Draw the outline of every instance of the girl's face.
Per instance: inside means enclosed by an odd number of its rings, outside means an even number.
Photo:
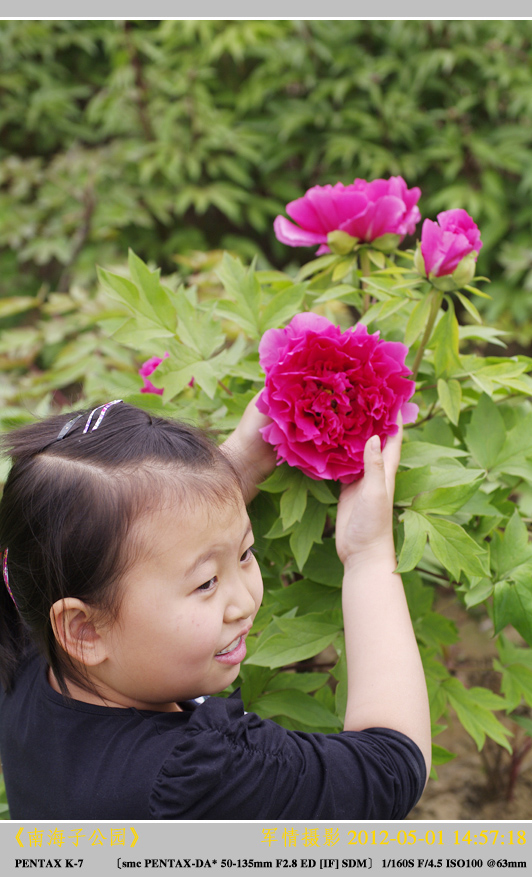
[[[209,508],[202,502],[185,513],[176,507],[157,510],[139,524],[140,535],[146,550],[122,581],[124,593],[118,618],[107,632],[107,659],[95,670],[96,681],[108,705],[156,710],[176,710],[176,701],[219,692],[235,680],[246,654],[245,640],[260,605],[263,592],[261,573],[251,547],[254,541],[250,522],[243,500],[230,501],[221,508]]]

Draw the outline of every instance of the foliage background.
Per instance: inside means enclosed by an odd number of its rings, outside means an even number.
[[[422,213],[434,219],[436,211],[462,205],[481,225],[485,246],[479,269],[498,283],[491,314],[523,322],[530,312],[526,294],[532,285],[530,242],[532,171],[531,23],[527,21],[33,21],[0,22],[0,203],[1,293],[36,294],[43,283],[53,290],[68,288],[72,281],[93,283],[95,265],[122,261],[127,246],[169,271],[177,255],[189,249],[234,248],[244,256],[259,252],[280,268],[294,257],[275,241],[270,224],[286,203],[312,185],[399,174],[423,190]]]
[[[462,301],[453,299],[460,328],[460,355],[528,354],[531,339],[532,21],[50,21],[0,21],[0,424],[4,429],[65,406],[123,396],[227,431],[260,383],[255,344],[262,330],[286,321],[301,307],[312,307],[347,326],[358,312],[357,273],[317,278],[298,269],[312,254],[283,247],[273,238],[272,218],[311,185],[399,174],[422,189],[421,214],[433,218],[442,208],[465,207],[481,228],[484,243],[477,269],[491,278],[490,299],[476,299],[485,326]],[[456,570],[452,559],[429,553],[424,575],[406,574],[425,658],[433,670],[435,732],[451,704],[481,747],[486,733],[504,747],[507,736],[495,714],[505,707],[526,723],[532,701],[532,664],[524,645],[532,636],[521,624],[516,646],[501,639],[495,693],[464,695],[455,683],[448,656],[458,635],[451,621],[431,608],[439,587],[452,588],[457,601],[479,617],[493,620],[495,582],[515,582],[508,561],[519,545],[526,607],[532,607],[528,590],[527,515],[532,516],[527,430],[528,360],[475,362],[476,382],[453,361],[453,351],[437,356],[438,338],[419,377],[428,422],[417,437],[465,469],[433,521],[450,520],[481,547],[482,569]],[[248,703],[283,722],[327,730],[338,726],[341,713],[342,675],[338,590],[327,528],[334,519],[335,486],[295,483],[289,474],[261,494],[254,512],[263,543],[265,576],[270,592],[261,621],[277,654],[280,636],[293,640],[298,624],[310,642],[283,663],[310,657],[335,640],[335,656],[323,672],[315,668],[296,674],[266,665],[249,665],[241,680]],[[419,292],[398,293],[395,274],[384,292],[374,289],[377,304],[392,300],[390,310],[371,313],[385,333],[420,343],[410,318]],[[137,369],[144,358],[171,349],[179,370],[166,361],[159,374],[164,397],[141,395]],[[522,420],[519,461],[506,472],[500,450]],[[398,545],[416,517],[399,517],[416,498],[405,487],[398,514]],[[459,504],[465,485],[479,490],[468,518]],[[145,266],[163,268],[166,293]],[[431,475],[430,490],[448,489],[441,473]],[[488,575],[488,545],[494,532],[498,547]],[[499,436],[483,454],[486,430]],[[314,578],[302,586],[309,554]],[[448,387],[439,394],[430,388],[440,379]],[[483,367],[500,367],[495,374],[477,375]],[[441,456],[425,460],[441,471]],[[125,263],[129,246],[140,258]],[[424,472],[416,490],[429,490]],[[134,286],[113,279],[129,275]],[[523,514],[513,518],[516,499]]]

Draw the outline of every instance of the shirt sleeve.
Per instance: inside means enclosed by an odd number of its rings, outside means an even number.
[[[263,720],[254,713],[244,713],[242,702],[236,692],[228,698],[210,698],[195,710],[179,742],[165,761],[157,777],[150,800],[150,809],[154,819],[346,819],[403,819],[417,802],[424,787],[426,771],[422,754],[414,742],[397,731],[379,728],[333,734],[313,734],[286,730],[271,720]]]

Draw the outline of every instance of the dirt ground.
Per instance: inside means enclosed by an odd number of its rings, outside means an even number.
[[[472,739],[460,728],[450,726],[448,730],[438,736],[437,741],[457,753],[457,757],[452,761],[437,768],[438,780],[430,780],[420,801],[408,817],[412,820],[519,820],[532,819],[532,753],[528,753],[514,786],[512,796],[508,799],[508,786],[512,768],[510,755],[488,741],[481,755]]]
[[[447,729],[434,741],[457,754],[453,761],[437,767],[438,780],[430,780],[420,801],[408,817],[413,820],[518,820],[532,819],[532,747],[524,756],[518,770],[509,753],[488,739],[481,753],[455,717],[449,716]],[[492,671],[492,659],[497,655],[488,619],[473,619],[443,596],[440,600],[438,608],[455,621],[460,629],[461,641],[451,648],[448,659],[454,673],[466,686],[483,685],[499,693],[497,686],[499,676]],[[514,750],[530,745],[521,729],[513,722],[510,726],[515,735],[511,740]],[[519,637],[511,628],[505,634],[517,643]]]

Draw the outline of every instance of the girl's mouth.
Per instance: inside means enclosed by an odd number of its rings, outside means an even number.
[[[246,646],[244,636],[241,635],[226,647],[215,655],[216,660],[222,663],[231,664],[231,665],[240,663],[244,660],[246,653]]]
[[[224,649],[217,653],[217,656],[226,654],[232,651],[239,644],[242,637],[240,636],[239,636],[228,646]]]

